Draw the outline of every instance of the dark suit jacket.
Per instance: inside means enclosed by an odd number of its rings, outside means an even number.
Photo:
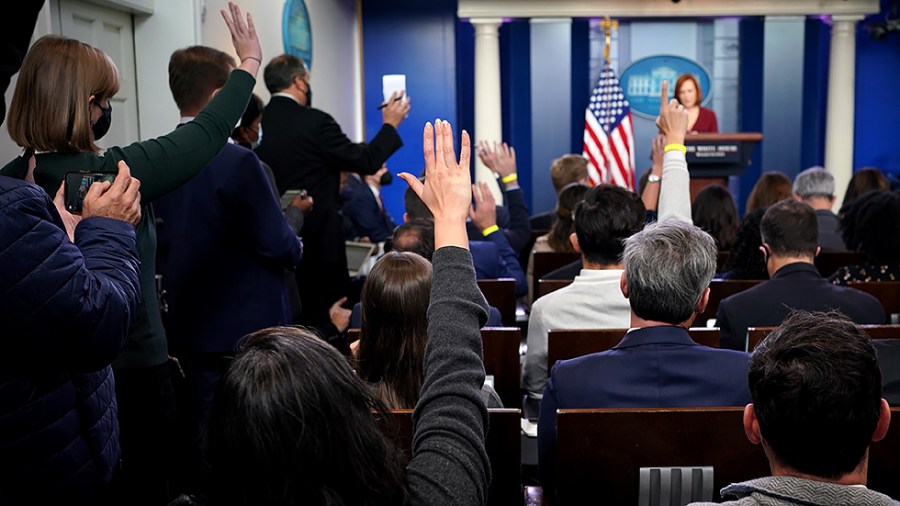
[[[553,366],[541,402],[538,430],[539,464],[545,497],[553,497],[556,433],[556,410],[572,408],[633,408],[723,406],[743,406],[750,402],[747,378],[749,355],[744,352],[715,349],[699,345],[691,339],[686,329],[674,326],[658,326],[629,331],[612,350],[558,362]]]
[[[719,302],[716,319],[721,332],[721,348],[745,350],[747,328],[753,326],[777,326],[794,309],[813,311],[839,310],[857,324],[884,324],[884,311],[882,305],[875,297],[857,289],[833,285],[820,275],[814,265],[802,261],[784,266],[778,270],[771,279],[749,289],[726,298]]]
[[[847,251],[840,229],[840,222],[837,216],[829,210],[817,210],[816,214],[818,230],[819,245],[823,251]]]
[[[504,190],[505,202],[503,206],[497,206],[497,224],[502,230],[512,248],[516,254],[522,250],[531,238],[531,227],[523,190],[519,188],[509,190]],[[471,241],[482,240],[481,231],[472,222],[467,222],[467,230]]]
[[[474,264],[477,279],[515,278],[516,282],[516,293],[518,297],[527,294],[527,283],[525,274],[519,262],[518,257],[509,244],[505,235],[498,231],[490,234],[486,237],[482,236],[480,240],[471,240],[469,244]]]
[[[238,340],[247,333],[270,326],[291,323],[285,281],[285,275],[301,261],[300,240],[288,225],[267,177],[253,152],[235,144],[227,144],[203,171],[178,189],[154,201],[156,216],[163,221],[158,228],[157,272],[162,274],[169,307],[166,317],[166,329],[170,347],[174,352],[233,353]]]
[[[368,237],[372,242],[377,243],[385,241],[392,233],[396,226],[390,215],[381,207],[367,183],[354,174],[350,174],[347,179],[347,186],[344,191],[347,197],[342,209],[345,227],[345,235],[348,240],[356,240],[362,237]]]
[[[298,271],[298,282],[303,308],[301,323],[318,328],[323,334],[330,335],[334,330],[328,318],[328,308],[338,299],[349,294],[349,276],[346,265],[345,236],[340,212],[340,171],[347,171],[365,174],[374,174],[394,151],[402,147],[402,141],[394,128],[386,123],[368,144],[351,142],[331,116],[325,112],[301,105],[289,97],[275,95],[264,110],[261,122],[265,135],[256,152],[262,160],[271,166],[280,194],[289,189],[306,189],[314,200],[314,208],[305,217],[303,237],[305,247],[304,256]]]

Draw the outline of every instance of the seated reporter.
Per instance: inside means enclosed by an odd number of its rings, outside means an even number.
[[[470,142],[467,133],[462,134],[459,164],[455,158],[450,124],[439,121],[424,128],[424,154],[429,177],[425,185],[409,174],[400,174],[434,214],[435,250],[422,391],[416,407],[413,453],[410,463],[404,463],[400,453],[381,435],[372,412],[380,406],[364,383],[356,376],[343,356],[306,330],[293,327],[267,329],[251,335],[225,375],[211,417],[209,451],[211,469],[210,504],[485,504],[491,469],[484,444],[488,415],[480,390],[485,378],[479,326],[487,319],[487,304],[478,288],[470,257],[465,223],[471,201]]]

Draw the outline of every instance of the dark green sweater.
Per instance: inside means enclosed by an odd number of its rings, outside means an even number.
[[[137,142],[124,147],[111,147],[102,155],[91,153],[68,154],[46,153],[36,155],[35,182],[51,196],[55,195],[67,172],[84,170],[116,172],[118,160],[126,160],[132,175],[141,181],[142,220],[137,227],[137,241],[140,258],[141,301],[138,307],[137,318],[131,329],[125,348],[112,365],[116,367],[148,367],[165,363],[168,356],[166,338],[160,315],[156,293],[155,272],[156,241],[155,220],[151,205],[156,198],[174,190],[202,171],[224,146],[234,126],[243,114],[256,80],[246,71],[235,70],[225,85],[193,121],[159,138]],[[28,160],[19,156],[0,170],[0,174],[23,179],[27,172]]]

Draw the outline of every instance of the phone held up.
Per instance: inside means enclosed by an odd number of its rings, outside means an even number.
[[[80,214],[82,211],[84,198],[91,185],[95,182],[101,182],[108,181],[112,183],[116,176],[116,172],[79,171],[81,172],[68,172],[65,179],[64,194],[65,204],[66,210],[73,214]]]

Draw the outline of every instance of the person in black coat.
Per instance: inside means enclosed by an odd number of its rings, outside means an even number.
[[[770,279],[754,287],[724,299],[719,304],[716,321],[721,330],[721,348],[745,350],[747,328],[753,326],[777,326],[793,309],[811,311],[839,311],[858,324],[884,324],[885,315],[882,305],[875,297],[854,288],[835,286],[820,275],[814,264],[814,259],[819,250],[817,218],[814,209],[803,202],[787,199],[770,206],[763,216],[760,229]]]
[[[346,329],[347,320],[331,316],[342,314],[338,307],[350,290],[346,258],[344,225],[340,212],[340,172],[347,171],[363,174],[374,174],[394,151],[403,145],[396,129],[410,110],[409,100],[395,94],[382,109],[384,125],[368,144],[351,142],[328,113],[311,107],[310,73],[303,60],[293,55],[283,54],[272,59],[264,69],[265,84],[272,97],[265,109],[262,119],[263,139],[256,151],[260,159],[272,168],[280,194],[293,189],[306,189],[316,204],[306,217],[303,235],[304,255],[296,273],[303,311],[298,323],[314,327],[325,337],[333,336]]]

